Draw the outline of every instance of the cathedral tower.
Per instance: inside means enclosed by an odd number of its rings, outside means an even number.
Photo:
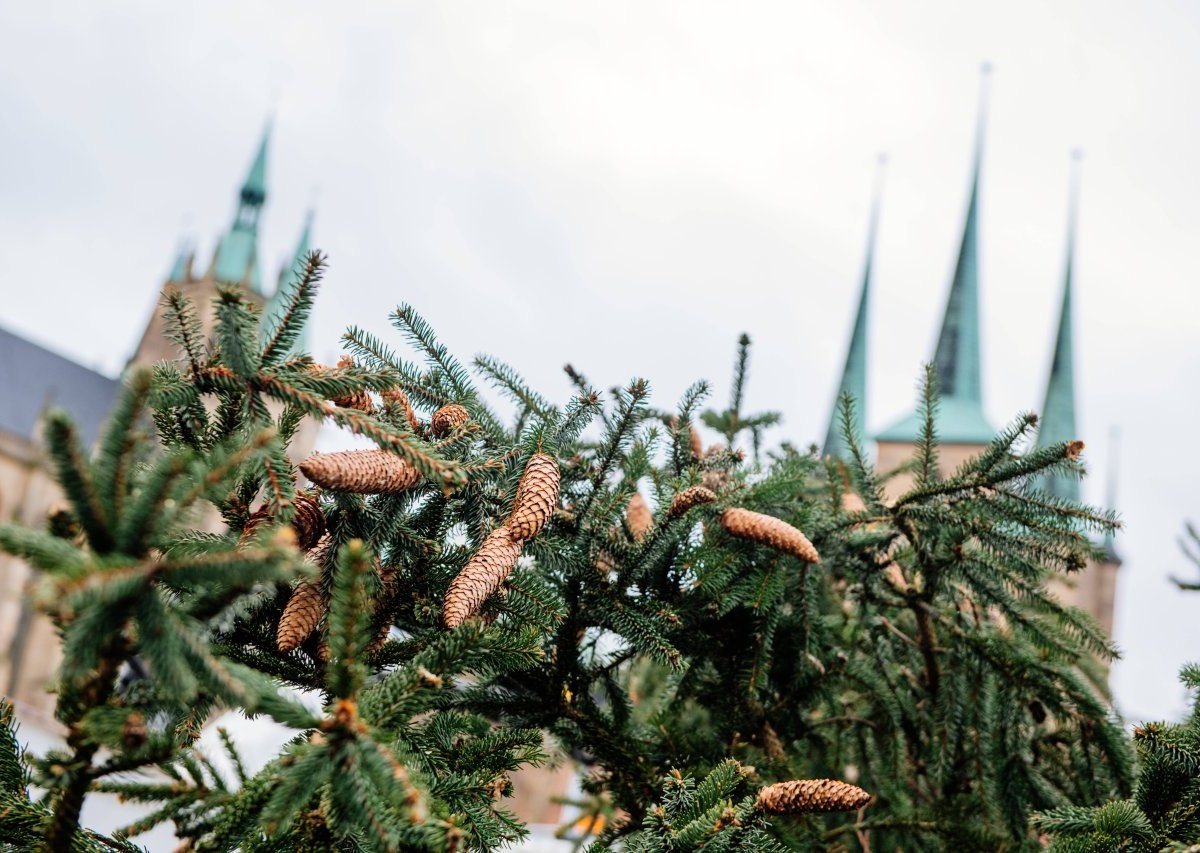
[[[194,250],[185,245],[180,248],[162,290],[178,288],[193,301],[206,336],[212,334],[215,320],[212,305],[220,287],[240,287],[247,299],[263,309],[264,330],[270,327],[271,319],[281,313],[297,273],[302,268],[311,244],[312,212],[307,213],[296,248],[280,271],[273,290],[268,294],[264,292],[258,233],[260,220],[267,197],[267,167],[271,127],[267,125],[238,194],[233,220],[228,230],[219,240],[211,260],[201,275],[196,272]],[[129,365],[149,364],[178,358],[175,345],[164,336],[166,326],[160,298]],[[317,424],[310,419],[303,422],[288,450],[294,460],[308,456],[315,443]],[[308,344],[306,328],[292,349],[302,352]]]

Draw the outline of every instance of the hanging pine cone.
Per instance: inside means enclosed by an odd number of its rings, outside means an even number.
[[[687,428],[689,435],[691,451],[694,457],[697,459],[703,458],[704,451],[700,436],[696,428],[689,424]]]
[[[296,534],[298,547],[303,551],[308,551],[316,546],[326,531],[326,520],[319,503],[314,495],[301,493],[297,494],[293,502],[294,512],[291,522],[291,526]]]
[[[653,526],[653,516],[647,502],[640,492],[635,491],[627,505],[626,516],[626,522],[635,541],[641,541],[647,534]]]
[[[398,386],[384,390],[381,395],[385,403],[398,407],[403,412],[408,423],[414,434],[420,435],[424,429],[416,414],[406,393]]]
[[[814,546],[803,533],[788,523],[768,515],[741,508],[731,508],[724,511],[721,517],[721,524],[731,535],[761,543],[794,556],[806,562],[815,563],[820,562],[820,556]]]
[[[458,627],[469,617],[477,613],[487,597],[496,591],[511,572],[521,552],[521,544],[506,527],[497,527],[487,538],[450,585],[443,606],[443,620],[446,627],[452,629]]]
[[[368,392],[364,389],[358,389],[348,395],[333,398],[334,404],[344,408],[350,408],[369,413],[374,412],[374,404]],[[354,368],[354,361],[347,355],[342,355],[337,362],[337,369]]]
[[[757,806],[761,811],[773,814],[804,814],[854,811],[866,805],[872,797],[869,793],[855,786],[841,781],[826,779],[811,780],[792,780],[766,786],[758,793]]]
[[[711,503],[717,500],[717,495],[710,489],[700,486],[693,486],[685,489],[677,494],[671,503],[668,512],[669,518],[679,518],[696,506]]]
[[[430,426],[432,434],[436,437],[442,437],[460,428],[470,420],[470,415],[466,408],[458,404],[449,404],[438,409],[431,417]]]
[[[325,610],[320,582],[316,581],[301,580],[294,588],[281,616],[277,630],[277,648],[282,652],[288,652],[298,647],[315,629]]]
[[[319,504],[315,497],[309,494],[299,493],[294,498],[293,505],[295,510],[290,525],[295,534],[297,547],[302,551],[307,551],[315,547],[326,531],[326,521]],[[239,546],[244,547],[262,526],[271,522],[273,518],[268,505],[264,504],[248,517],[239,537]]]
[[[272,517],[268,505],[263,504],[248,517],[239,536],[238,547],[244,547],[263,525],[269,523]]]
[[[557,507],[560,487],[560,473],[557,461],[549,454],[537,453],[530,458],[519,481],[510,517],[506,524],[514,538],[522,541],[531,539],[542,529]]]
[[[1066,455],[1068,459],[1074,460],[1078,458],[1085,449],[1085,443],[1080,440],[1072,440],[1067,443]]]
[[[402,492],[417,484],[421,478],[420,473],[410,462],[385,450],[357,450],[328,453],[315,453],[299,465],[302,473],[317,485],[331,490],[367,494],[393,494]]]

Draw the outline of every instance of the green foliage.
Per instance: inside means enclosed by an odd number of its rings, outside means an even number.
[[[324,263],[315,252],[265,331],[257,309],[234,289],[217,296],[215,338],[205,343],[195,308],[177,291],[165,296],[168,331],[181,348],[180,361],[135,373],[91,461],[65,415],[51,417],[46,440],[71,509],[46,532],[0,526],[0,545],[40,570],[35,602],[57,622],[67,648],[57,714],[69,732],[64,748],[28,761],[16,756],[9,715],[0,714],[0,819],[11,836],[54,849],[123,849],[124,838],[165,820],[196,850],[494,850],[519,843],[527,830],[505,806],[512,772],[544,760],[545,741],[580,763],[586,796],[611,818],[597,844],[620,850],[823,850],[858,842],[876,849],[1033,849],[1027,818],[1035,810],[1092,807],[1133,790],[1130,751],[1103,698],[1101,664],[1114,650],[1087,617],[1054,601],[1044,586],[1053,573],[1077,571],[1095,554],[1087,534],[1113,528],[1113,517],[1033,491],[1036,474],[1080,470],[1067,444],[1025,452],[1033,417],[1021,417],[978,457],[950,474],[939,468],[932,379],[922,393],[929,417],[906,491],[882,480],[853,441],[854,410],[843,405],[852,458],[826,461],[787,446],[763,453],[763,433],[779,416],[743,414],[750,339],[741,338],[730,408],[702,416],[724,441],[696,459],[688,433],[708,386],[693,385],[671,414],[652,407],[650,383],[636,378],[604,400],[578,371],[567,368],[578,394],[560,404],[538,394],[507,364],[482,355],[472,365],[512,406],[502,412],[411,306],[399,306],[391,321],[417,354],[410,362],[373,333],[352,327],[343,338],[354,363],[328,370],[293,352]],[[329,532],[323,545],[301,556],[284,526],[296,518],[297,473],[287,451],[305,417],[365,438],[417,467],[423,480],[400,496],[313,491]],[[440,615],[446,590],[485,537],[508,517],[524,463],[535,451],[555,455],[561,469],[560,504],[481,615],[448,632]],[[272,717],[297,734],[265,767],[248,769],[226,741],[234,774],[219,773],[196,742],[200,730],[223,708]],[[876,796],[863,814],[768,818],[754,810],[754,789],[771,781],[847,777]],[[765,513],[805,531],[823,557],[817,565],[723,531],[719,514],[731,506]],[[156,808],[117,839],[98,841],[79,827],[79,808],[89,791],[113,792]],[[296,579],[319,581],[323,617],[299,647],[281,653],[275,637]],[[451,402],[467,407],[471,422],[441,440],[410,424],[392,391],[401,390],[422,417]],[[677,518],[666,509],[682,489],[705,482],[718,498]],[[630,524],[626,511],[639,488],[653,505],[649,530]],[[150,677],[119,690],[120,668],[135,658]],[[369,412],[336,402],[389,391]],[[862,496],[862,509],[845,508],[848,490]],[[202,532],[219,516],[226,532]],[[25,774],[45,792],[36,802]]]
[[[1132,796],[1093,807],[1065,806],[1033,815],[1033,825],[1052,837],[1051,851],[1153,851],[1190,849],[1200,843],[1200,704],[1198,700],[1189,717],[1180,724],[1146,723],[1134,729],[1134,743],[1138,754],[1139,772]],[[1181,673],[1182,682],[1193,691],[1200,689],[1200,667],[1188,664]]]

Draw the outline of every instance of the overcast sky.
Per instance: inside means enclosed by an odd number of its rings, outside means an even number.
[[[333,358],[339,334],[350,322],[387,333],[386,314],[401,300],[413,302],[460,356],[488,351],[510,362],[553,399],[571,393],[560,367],[568,359],[604,388],[644,374],[666,406],[696,377],[710,377],[724,403],[736,334],[747,330],[755,341],[748,406],[781,409],[786,419],[774,437],[805,444],[823,437],[859,282],[874,160],[881,150],[890,156],[878,246],[867,422],[877,429],[910,410],[921,362],[931,355],[964,212],[981,61],[995,64],[981,197],[985,407],[995,424],[1041,403],[1061,285],[1070,149],[1085,149],[1077,265],[1077,356],[1081,437],[1089,442],[1087,498],[1103,501],[1109,427],[1123,431],[1118,503],[1125,519],[1116,636],[1127,657],[1113,672],[1119,709],[1133,719],[1177,715],[1185,705],[1175,675],[1181,662],[1200,659],[1200,596],[1182,597],[1166,577],[1190,572],[1175,543],[1186,518],[1200,519],[1195,427],[1200,418],[1196,235],[1200,233],[1200,121],[1194,99],[1200,72],[1200,7],[1193,2],[821,3],[555,3],[354,4],[209,2],[5,3],[0,15],[0,323],[90,365],[115,373],[135,346],[180,239],[194,239],[206,265],[268,116],[275,119],[261,250],[269,282],[294,245],[306,208],[316,206],[315,238],[333,265],[313,323],[314,354]]]

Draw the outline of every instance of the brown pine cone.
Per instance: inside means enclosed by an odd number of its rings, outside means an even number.
[[[443,606],[443,621],[446,627],[452,629],[458,627],[469,617],[477,613],[488,596],[497,591],[513,569],[521,552],[521,544],[505,526],[495,528],[450,585]]]
[[[319,503],[314,495],[298,493],[293,503],[295,511],[291,523],[292,527],[296,534],[298,547],[303,551],[308,551],[316,546],[326,531],[326,520]]]
[[[374,404],[368,392],[364,389],[358,389],[349,395],[333,398],[334,404],[344,408],[351,408],[371,414],[374,410]],[[354,361],[347,355],[342,355],[337,362],[337,369],[354,368]]]
[[[368,494],[393,494],[402,492],[417,484],[421,478],[420,473],[410,462],[385,450],[356,450],[327,453],[315,453],[299,465],[302,473],[318,486],[332,490]]]
[[[302,551],[307,551],[315,547],[326,531],[326,522],[319,504],[314,496],[301,493],[296,495],[293,504],[295,511],[290,525],[296,536],[297,547]],[[239,537],[238,547],[244,547],[262,526],[271,522],[273,517],[267,504],[263,504],[249,516]]]
[[[302,580],[294,588],[280,619],[277,631],[277,646],[280,652],[288,652],[298,647],[315,629],[325,610],[320,582],[316,581]]]
[[[384,390],[381,394],[384,401],[401,409],[410,427],[414,434],[420,435],[424,429],[416,414],[406,393],[399,386]]]
[[[841,781],[826,779],[811,780],[793,780],[769,785],[760,790],[756,805],[761,811],[772,814],[804,814],[854,811],[866,805],[871,799],[871,795],[862,789]]]
[[[700,436],[696,428],[689,424],[688,429],[690,441],[691,451],[694,457],[697,459],[703,458],[704,451]]]
[[[717,495],[711,490],[702,486],[693,486],[680,491],[671,502],[668,512],[669,518],[679,518],[695,507],[704,504],[711,503],[717,500]]]
[[[449,404],[438,409],[431,417],[430,426],[432,434],[436,437],[442,437],[463,426],[470,420],[470,416],[466,408],[458,404]]]
[[[519,481],[510,517],[506,524],[514,537],[522,541],[531,539],[542,529],[557,507],[560,487],[560,473],[558,463],[552,456],[542,453],[536,453],[530,458]]]
[[[721,517],[721,524],[731,535],[761,543],[794,556],[809,563],[820,563],[820,556],[814,546],[802,532],[788,523],[768,515],[741,508],[731,508],[724,511]]]
[[[268,504],[263,504],[248,517],[239,536],[238,547],[244,547],[256,533],[260,527],[270,522],[272,517],[269,508]]]
[[[634,492],[627,506],[626,515],[626,522],[635,541],[639,541],[644,538],[653,526],[653,516],[647,502],[640,492]]]

